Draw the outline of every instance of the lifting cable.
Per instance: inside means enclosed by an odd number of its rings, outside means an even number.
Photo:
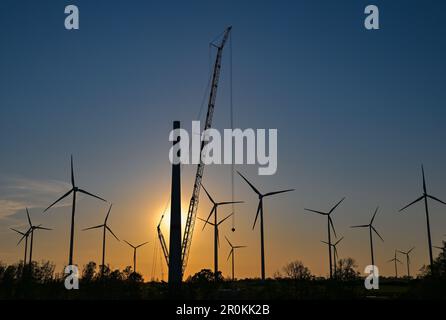
[[[234,128],[234,121],[233,98],[233,73],[232,40],[232,34],[231,32],[229,40],[230,52],[229,62],[230,66],[229,71],[229,79],[230,83],[229,87],[230,95],[230,125],[233,132]],[[235,172],[234,155],[233,156],[231,167],[231,182],[232,202],[236,201],[234,199],[235,191],[234,176]],[[234,233],[235,229],[235,218],[236,214],[235,207],[234,203],[232,203],[232,230]]]

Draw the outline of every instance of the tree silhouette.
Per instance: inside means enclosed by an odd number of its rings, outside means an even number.
[[[285,274],[285,277],[290,279],[297,280],[309,280],[313,277],[310,270],[306,267],[304,265],[301,261],[297,260],[287,264],[287,265],[283,267],[283,270]]]

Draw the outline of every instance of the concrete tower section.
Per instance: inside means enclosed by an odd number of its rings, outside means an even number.
[[[170,224],[169,258],[169,272],[168,279],[169,285],[175,287],[181,284],[182,278],[182,263],[181,252],[182,248],[181,241],[181,166],[179,162],[178,164],[172,164],[171,201]],[[180,128],[180,121],[173,121],[173,130]],[[173,143],[174,147],[180,140],[180,136]]]

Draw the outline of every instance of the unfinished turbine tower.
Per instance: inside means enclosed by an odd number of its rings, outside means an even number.
[[[163,253],[169,269],[169,283],[176,284],[180,284],[187,265],[197,213],[201,183],[203,176],[205,163],[204,163],[201,154],[208,142],[205,138],[201,143],[199,159],[200,157],[200,161],[197,168],[192,194],[189,204],[184,233],[181,241],[181,209],[180,164],[172,165],[171,213],[170,241],[168,250],[160,227],[157,228],[159,238]],[[230,26],[224,30],[220,43],[211,42],[211,46],[217,49],[216,57],[214,65],[210,88],[207,113],[203,132],[211,128],[219,83],[223,50],[231,32],[232,27]],[[174,122],[174,128],[181,126],[179,122]],[[177,140],[174,144],[178,143]]]
[[[181,244],[181,168],[180,163],[173,163],[172,166],[171,199],[170,226],[169,256],[169,262],[168,283],[172,286],[176,286],[180,284],[182,280]],[[180,129],[180,121],[174,121],[173,128],[175,130]],[[172,142],[175,150],[175,145],[181,141],[179,136],[176,141]],[[176,152],[180,153],[180,149]]]

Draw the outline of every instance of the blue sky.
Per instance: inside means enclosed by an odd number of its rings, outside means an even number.
[[[361,268],[369,262],[368,236],[347,226],[368,221],[377,204],[383,208],[376,224],[387,242],[375,246],[381,263],[391,258],[395,247],[402,249],[415,245],[414,264],[418,267],[427,262],[425,224],[421,206],[412,209],[403,217],[395,211],[421,194],[420,164],[425,163],[429,189],[442,200],[446,198],[445,152],[443,146],[446,92],[444,86],[446,48],[443,15],[446,5],[439,1],[373,1],[380,9],[381,30],[369,32],[363,28],[364,8],[370,1],[168,1],[7,1],[0,2],[0,216],[0,252],[3,260],[10,262],[21,258],[21,249],[15,247],[15,237],[7,227],[24,225],[23,206],[30,206],[36,218],[60,230],[43,236],[37,255],[63,264],[68,246],[66,235],[69,208],[60,207],[48,216],[41,215],[42,207],[63,192],[69,173],[69,155],[73,153],[79,184],[117,203],[114,218],[122,235],[135,242],[153,241],[141,262],[146,271],[151,264],[155,227],[168,196],[170,174],[168,158],[168,135],[173,120],[181,120],[187,129],[198,113],[209,75],[209,42],[228,25],[233,25],[233,74],[235,125],[242,128],[277,128],[279,132],[279,161],[277,174],[272,177],[257,177],[255,167],[239,166],[265,190],[294,186],[296,193],[270,201],[267,206],[270,263],[267,268],[270,275],[291,259],[302,259],[315,273],[326,274],[326,248],[318,242],[326,237],[324,223],[319,217],[304,214],[303,207],[326,209],[345,195],[347,200],[334,218],[336,227],[348,240],[340,251],[341,256],[354,256]],[[236,191],[248,203],[241,207],[236,219],[240,233],[230,234],[239,242],[245,242],[252,247],[240,260],[241,276],[254,276],[258,269],[258,234],[250,230],[255,208],[255,198],[240,180],[236,180]],[[221,129],[229,127],[229,53],[227,49],[223,62],[222,84],[217,100],[214,125]],[[204,181],[224,198],[230,196],[230,167],[209,166]],[[101,221],[106,208],[92,200],[80,200],[79,227]],[[431,215],[435,243],[446,233],[446,208],[434,205]],[[80,9],[80,31],[64,30],[64,6],[75,3]],[[98,259],[88,244],[100,237],[79,234],[79,262]],[[211,251],[211,234],[197,232],[191,255]],[[183,200],[190,197],[194,167],[184,167]],[[115,266],[125,265],[127,251],[116,244]],[[191,272],[207,266],[212,261],[193,259]],[[208,203],[202,198],[202,213],[206,215]],[[392,273],[392,266],[382,264],[384,272]],[[56,252],[47,258],[45,251]]]

